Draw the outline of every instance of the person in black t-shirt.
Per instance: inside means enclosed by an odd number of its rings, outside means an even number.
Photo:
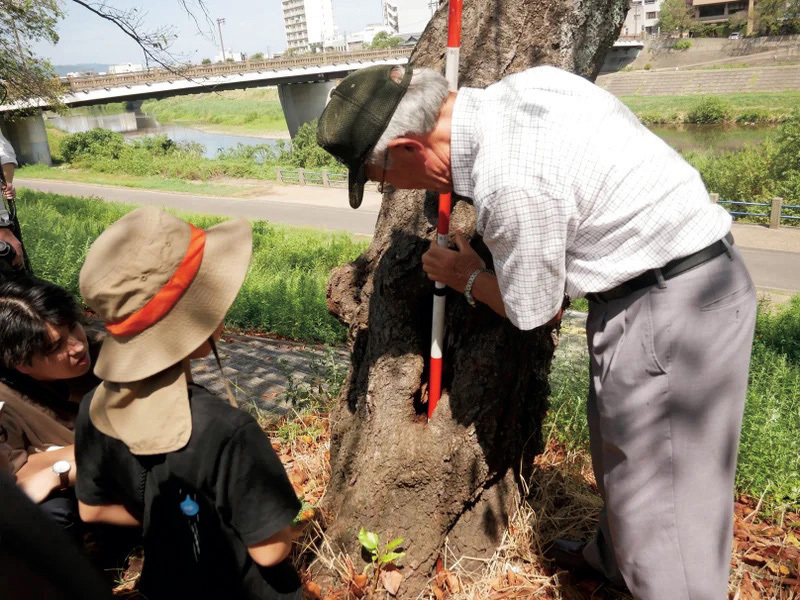
[[[225,402],[191,381],[189,361],[215,351],[224,316],[241,287],[251,256],[251,232],[246,220],[231,220],[204,231],[151,206],[135,210],[107,229],[90,248],[79,280],[84,301],[105,321],[108,332],[94,370],[103,382],[90,400],[82,403],[76,428],[77,492],[81,517],[85,520],[143,527],[144,563],[139,590],[150,600],[182,598],[268,599],[301,599],[300,577],[286,559],[291,547],[291,524],[301,507],[285,472],[270,443],[253,418],[231,404]]]

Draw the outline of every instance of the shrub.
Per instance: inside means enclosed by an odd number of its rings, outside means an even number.
[[[687,122],[694,124],[709,124],[722,123],[729,120],[731,113],[731,107],[729,103],[719,98],[713,97],[704,98],[694,105],[687,115]]]
[[[68,162],[72,162],[81,155],[90,155],[114,158],[118,158],[125,144],[123,135],[104,129],[96,128],[89,131],[76,133],[64,136],[60,144],[61,157]]]
[[[682,51],[688,50],[692,46],[692,42],[687,39],[682,39],[677,41],[673,44],[672,49]]]
[[[739,113],[736,117],[735,121],[739,124],[752,124],[770,122],[771,117],[768,111],[759,109],[748,109]]]
[[[650,63],[648,63],[644,65],[644,70],[651,70],[652,68],[652,64]]]

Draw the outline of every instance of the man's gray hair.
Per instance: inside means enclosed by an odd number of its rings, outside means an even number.
[[[389,124],[368,157],[367,162],[385,167],[384,161],[389,144],[393,139],[411,134],[425,134],[433,131],[442,107],[449,95],[449,87],[446,78],[437,71],[427,68],[414,69],[408,89],[399,103]],[[405,75],[405,67],[399,66],[392,70],[392,77],[399,81]]]

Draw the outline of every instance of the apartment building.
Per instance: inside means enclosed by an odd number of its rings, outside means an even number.
[[[317,48],[322,48],[327,40],[334,40],[337,36],[337,28],[334,22],[332,0],[282,0],[287,48],[302,52]]]
[[[383,24],[396,33],[401,34],[419,33],[424,30],[438,5],[438,0],[382,0],[383,16]]]
[[[702,23],[714,24],[726,22],[736,13],[748,10],[749,0],[724,1],[716,0],[692,0],[692,5],[695,11],[695,20]]]
[[[646,34],[655,34],[659,33],[658,26],[660,9],[662,0],[632,0],[621,32],[621,36],[626,37],[641,37]]]

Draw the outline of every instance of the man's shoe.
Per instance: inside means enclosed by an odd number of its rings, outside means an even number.
[[[552,541],[550,546],[544,550],[544,557],[554,562],[560,568],[568,571],[578,576],[605,579],[603,575],[589,564],[584,557],[582,551],[586,544],[582,542],[574,540],[560,538]]]
[[[577,577],[598,580],[605,582],[615,589],[627,592],[628,588],[623,580],[608,579],[604,574],[593,567],[584,557],[583,552],[586,542],[560,538],[552,541],[550,545],[544,552],[544,557],[554,562],[560,568],[568,571]]]

